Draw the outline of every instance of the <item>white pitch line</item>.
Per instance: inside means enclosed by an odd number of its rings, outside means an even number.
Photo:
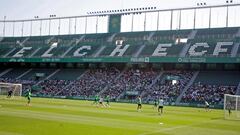
[[[24,134],[10,132],[0,131],[0,135],[22,135]]]
[[[184,126],[179,126],[168,128],[163,129],[150,132],[147,132],[139,134],[137,135],[150,135],[156,133],[160,133],[166,131],[171,131],[177,129],[188,127],[193,126],[191,125],[186,125]]]
[[[139,134],[137,135],[150,135],[156,133],[160,133],[166,131],[171,131],[177,129],[186,128],[198,125],[210,123],[214,121],[219,121],[217,119],[215,120],[210,120],[206,122],[207,121],[203,122],[202,122],[194,124],[186,125],[182,126],[178,126],[169,128],[162,129],[160,130],[156,130],[151,132],[147,132]]]

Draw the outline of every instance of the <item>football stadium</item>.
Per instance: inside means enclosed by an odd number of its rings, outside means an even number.
[[[201,135],[240,135],[240,0],[188,0],[182,3],[177,0],[148,0],[103,0],[100,4],[98,0],[83,1],[79,6],[85,12],[80,14],[74,10],[77,0],[72,0],[72,5],[65,1],[59,6],[62,0],[56,3],[45,0],[38,3],[39,8],[34,7],[21,9],[21,6],[28,7],[32,6],[27,2],[18,3],[14,0],[3,0],[0,6],[0,15],[4,15],[0,21],[0,135],[190,135],[194,134]],[[35,16],[31,19],[31,10],[44,14],[47,4],[49,9],[54,8],[56,12],[61,11],[61,16],[53,14],[45,16]],[[6,10],[20,16],[4,16]],[[12,6],[11,1],[17,4]]]

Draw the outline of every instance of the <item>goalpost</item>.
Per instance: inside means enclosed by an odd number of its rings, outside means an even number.
[[[224,115],[225,119],[236,120],[240,120],[240,97],[239,95],[235,95],[225,94],[224,97]]]
[[[8,83],[4,83],[0,82],[0,96],[7,96],[9,91],[12,91],[12,96],[21,96],[22,94],[22,84]]]

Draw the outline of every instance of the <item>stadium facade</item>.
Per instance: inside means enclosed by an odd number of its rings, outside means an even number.
[[[150,103],[157,98],[164,97],[169,104],[190,104],[188,103],[201,104],[207,99],[213,106],[223,105],[223,94],[240,94],[240,27],[229,27],[229,10],[233,7],[239,7],[238,3],[233,5],[222,6],[204,7],[180,9],[161,10],[143,11],[129,11],[123,13],[117,12],[111,14],[107,13],[84,16],[27,20],[6,20],[0,21],[3,31],[3,35],[0,39],[0,63],[1,67],[0,80],[6,82],[16,82],[21,83],[26,86],[33,86],[35,96],[89,99],[98,94],[103,96],[110,95],[112,100],[133,102],[135,97],[141,95],[146,103]],[[226,14],[222,28],[212,28],[213,15],[211,12],[218,8],[222,8],[226,9]],[[202,9],[209,10],[208,17],[207,28],[198,29],[197,25],[198,21],[197,12]],[[169,12],[171,16],[169,20],[169,30],[159,30],[160,19],[158,15],[162,12]],[[192,25],[192,29],[183,29],[183,14],[185,10],[193,10]],[[142,27],[143,31],[134,31],[134,18],[143,15]],[[149,26],[146,15],[156,14],[156,24],[152,30],[145,29]],[[125,16],[129,16],[133,19],[129,22],[129,31],[123,32],[122,25]],[[174,12],[179,13],[178,20],[174,19]],[[89,26],[88,20],[94,19],[95,23]],[[69,20],[68,25],[62,25],[63,20]],[[24,26],[28,23],[29,27],[26,33]],[[79,22],[84,22],[84,25],[77,25]],[[177,84],[172,85],[172,81],[177,81]],[[102,18],[104,23],[100,22],[98,18]],[[14,26],[19,24],[20,28]],[[61,28],[64,26],[69,29]],[[77,28],[82,27],[81,31]],[[54,22],[58,24],[54,26]]]

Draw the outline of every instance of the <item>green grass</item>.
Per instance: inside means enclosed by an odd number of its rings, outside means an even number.
[[[223,110],[212,110],[208,112],[201,108],[173,107],[168,106],[164,108],[164,114],[160,115],[153,109],[151,105],[143,105],[143,109],[142,112],[136,112],[136,104],[111,103],[111,108],[101,108],[91,105],[93,102],[86,101],[70,100],[54,99],[32,98],[32,106],[26,106],[26,99],[22,98],[16,99],[10,99],[0,98],[0,135],[81,135],[156,135],[191,135],[195,134],[202,135],[240,135],[240,121],[223,120]]]

